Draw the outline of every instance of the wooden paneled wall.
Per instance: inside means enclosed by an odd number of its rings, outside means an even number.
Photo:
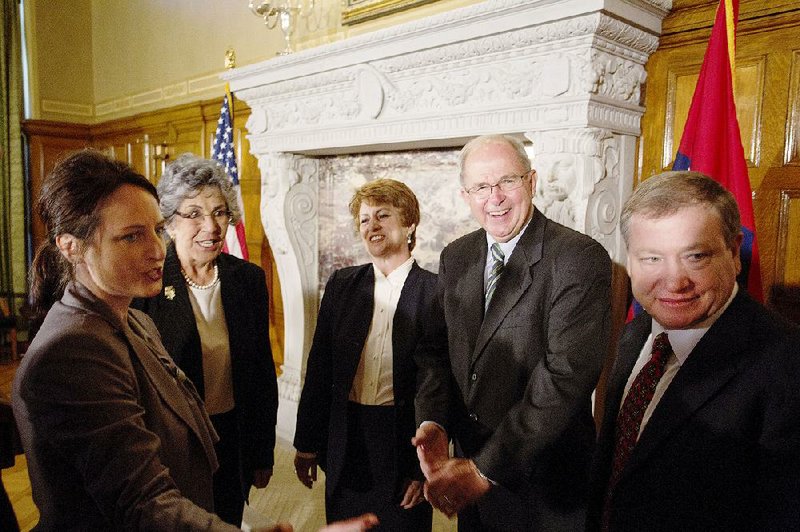
[[[65,154],[86,147],[99,149],[119,160],[126,161],[155,184],[167,163],[181,153],[190,152],[205,157],[209,157],[222,101],[222,97],[212,100],[194,103],[90,126],[42,121],[27,121],[22,124],[30,149],[30,178],[32,199],[38,198],[43,178]],[[267,273],[267,282],[270,295],[270,332],[276,368],[283,363],[283,308],[277,272],[261,222],[260,204],[261,196],[261,178],[256,159],[250,154],[248,141],[245,134],[245,124],[251,111],[244,103],[234,100],[234,136],[246,222],[245,226],[248,251],[251,261],[262,266]],[[46,236],[40,219],[34,212],[31,222],[32,241],[35,248]]]
[[[800,4],[794,0],[741,0],[736,53],[736,77],[735,96],[742,139],[752,187],[765,300],[785,316],[800,323]],[[679,144],[710,33],[718,1],[674,0],[673,10],[664,22],[664,32],[659,47],[647,64],[646,110],[642,127],[640,180],[671,167]]]

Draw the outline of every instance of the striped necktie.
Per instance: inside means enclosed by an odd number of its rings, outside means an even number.
[[[489,274],[488,279],[485,296],[485,310],[488,309],[489,304],[496,288],[497,283],[504,267],[504,261],[505,255],[497,242],[491,245],[491,253],[493,261]]]

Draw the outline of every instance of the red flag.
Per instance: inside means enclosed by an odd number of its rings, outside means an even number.
[[[738,0],[720,0],[709,43],[701,69],[673,170],[691,170],[701,172],[715,179],[728,189],[735,196],[740,212],[743,232],[745,236],[741,251],[742,271],[738,280],[758,302],[763,300],[759,261],[756,240],[751,187],[736,112],[733,89],[735,33],[739,4]]]

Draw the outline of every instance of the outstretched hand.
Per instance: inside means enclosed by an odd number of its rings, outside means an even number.
[[[445,462],[449,459],[448,436],[444,429],[435,423],[424,423],[417,430],[415,436],[411,439],[412,444],[416,447],[421,469],[427,480]]]
[[[339,521],[331,524],[321,529],[320,532],[360,532],[368,530],[379,524],[379,521],[376,515],[370,513],[343,521]]]
[[[348,520],[335,522],[322,528],[319,532],[362,532],[370,529],[377,525],[379,521],[376,515],[369,513]],[[293,528],[291,524],[285,523],[280,523],[266,528],[254,528],[253,532],[293,532]]]

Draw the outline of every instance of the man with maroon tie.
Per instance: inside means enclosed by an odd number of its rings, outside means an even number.
[[[627,326],[620,341],[617,359],[608,383],[605,413],[592,470],[588,530],[636,531],[669,530],[800,530],[800,338],[798,330],[756,303],[736,281],[742,267],[739,254],[743,236],[735,198],[717,182],[697,172],[667,172],[643,181],[625,205],[620,226],[628,248],[628,268],[634,296],[645,310]]]

